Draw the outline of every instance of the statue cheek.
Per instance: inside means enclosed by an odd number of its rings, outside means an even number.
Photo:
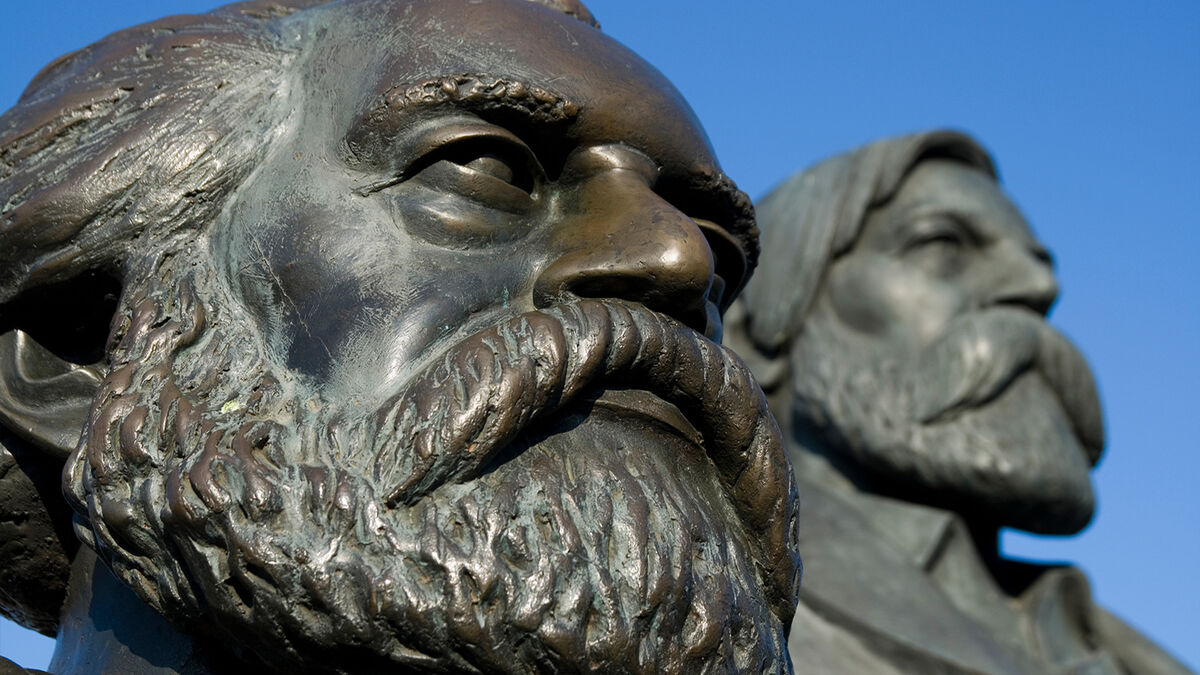
[[[941,333],[947,323],[962,311],[964,304],[963,289],[940,279],[936,279],[886,256],[856,256],[852,254],[832,265],[826,281],[825,293],[838,318],[847,326],[858,332],[920,344],[931,340]]]
[[[353,399],[369,406],[390,397],[418,370],[459,339],[510,316],[533,309],[529,292],[526,265],[515,262],[515,253],[493,256],[435,249],[408,250],[404,265],[386,271],[377,265],[370,266],[372,273],[328,285],[330,316],[318,317],[308,325],[309,333],[291,331],[292,356],[310,358],[312,363],[333,362],[330,368],[309,372],[322,378],[324,390],[333,397]],[[350,309],[345,315],[338,313],[341,305]],[[294,365],[299,369],[306,361],[297,360]]]
[[[824,293],[837,318],[849,328],[870,335],[883,335],[894,328],[902,303],[896,294],[902,284],[895,274],[886,269],[883,261],[865,260],[852,254],[832,265],[826,279]]]

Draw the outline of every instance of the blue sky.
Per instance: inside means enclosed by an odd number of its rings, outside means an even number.
[[[1094,524],[1078,538],[1052,539],[1006,534],[1006,551],[1033,559],[1074,561],[1088,572],[1099,601],[1158,640],[1194,668],[1200,665],[1200,584],[1194,571],[1200,555],[1200,423],[1195,411],[1200,400],[1200,261],[1200,124],[1200,3],[1167,1],[1064,3],[1018,0],[999,2],[764,1],[735,4],[725,0],[593,0],[588,3],[609,34],[630,46],[667,75],[697,110],[728,173],[756,199],[797,169],[878,137],[936,127],[954,127],[975,134],[995,155],[1005,185],[1056,258],[1062,294],[1050,320],[1078,343],[1095,367],[1106,411],[1110,447],[1095,475],[1100,507]],[[36,71],[53,58],[119,28],[170,13],[210,9],[213,0],[72,0],[5,7],[7,34],[0,48],[0,105],[7,108]],[[29,667],[45,666],[49,642],[6,623],[0,626],[0,653]]]

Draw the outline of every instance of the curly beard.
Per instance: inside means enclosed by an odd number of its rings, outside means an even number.
[[[1084,527],[1093,515],[1094,501],[1089,474],[1105,444],[1099,400],[1088,365],[1073,345],[1035,313],[1015,307],[1000,307],[971,313],[955,320],[937,340],[915,353],[902,353],[892,345],[858,334],[828,315],[814,315],[792,348],[794,419],[799,428],[813,429],[828,447],[831,461],[846,465],[874,491],[962,513],[968,520],[1048,534],[1070,534]]]
[[[273,374],[236,315],[219,314],[233,300],[227,296],[202,308],[194,287],[219,295],[221,285],[160,269],[114,335],[113,368],[101,389],[82,444],[68,464],[68,493],[82,519],[77,532],[145,602],[188,631],[229,639],[241,654],[283,670],[466,672],[790,672],[785,640],[800,581],[794,482],[763,397],[740,360],[687,328],[637,305],[586,300],[512,318],[452,346],[376,413],[362,415],[298,395],[303,386]],[[704,436],[701,445],[666,424],[594,402],[594,392],[607,387],[643,389],[677,406]]]

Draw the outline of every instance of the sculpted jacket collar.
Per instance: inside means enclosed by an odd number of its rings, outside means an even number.
[[[1103,675],[1133,673],[1185,673],[1189,671],[1141,635],[1093,603],[1087,578],[1075,567],[1009,562],[1012,572],[1031,581],[1015,598],[1004,593],[983,563],[964,522],[954,513],[844,489],[830,489],[829,482],[798,475],[806,513],[801,523],[801,548],[805,563],[805,582],[789,645],[798,673],[807,673],[805,663],[822,664],[821,650],[837,649],[840,653],[827,662],[845,665],[848,654],[857,652],[863,672],[908,672],[1000,675],[1038,673]]]

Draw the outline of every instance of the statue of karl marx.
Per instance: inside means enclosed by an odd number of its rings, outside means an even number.
[[[752,270],[758,251],[751,204],[723,174],[693,113],[661,74],[597,30],[586,9],[571,0],[295,0],[236,4],[199,16],[177,16],[117,33],[49,65],[0,121],[0,410],[5,467],[0,508],[30,516],[3,546],[4,612],[57,638],[56,672],[231,672],[250,667],[292,672],[617,673],[791,672],[785,641],[799,586],[796,490],[776,426],[747,368],[719,344],[721,312]]]

